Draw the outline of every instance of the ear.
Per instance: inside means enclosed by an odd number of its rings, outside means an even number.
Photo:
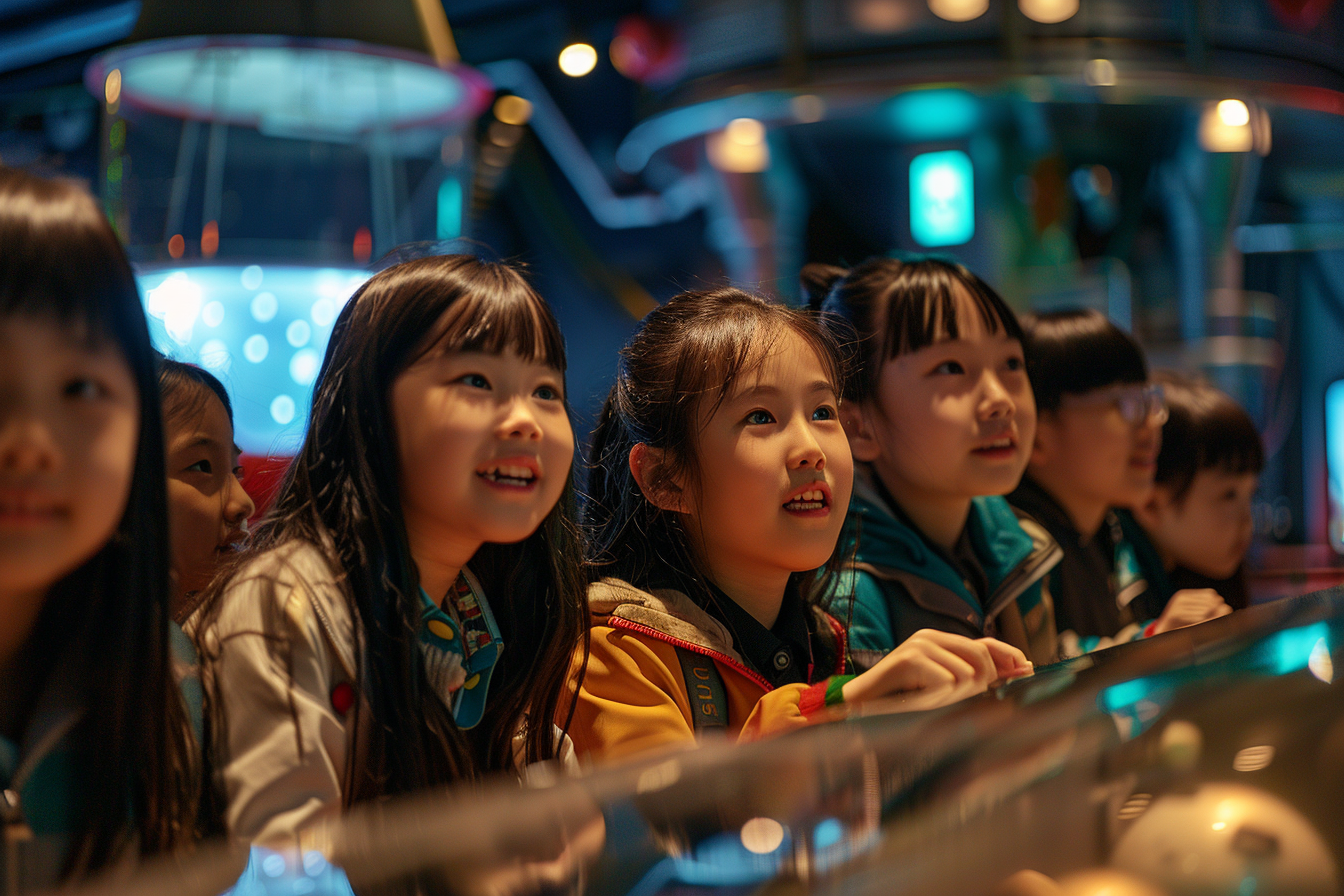
[[[1040,411],[1037,415],[1034,437],[1028,463],[1030,467],[1049,466],[1052,461],[1057,454],[1058,432],[1058,421],[1053,411]]]
[[[641,492],[648,501],[661,510],[685,514],[689,510],[683,488],[664,473],[666,458],[664,450],[651,447],[644,443],[637,443],[631,449],[628,460],[632,475]]]
[[[877,435],[877,428],[873,419],[873,408],[866,402],[847,401],[840,404],[839,411],[840,421],[850,444],[851,452],[856,461],[869,462],[877,460],[881,455],[882,447]]]

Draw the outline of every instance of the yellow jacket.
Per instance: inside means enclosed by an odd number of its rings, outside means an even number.
[[[843,628],[830,616],[825,617],[840,645],[837,674],[809,685],[791,684],[776,688],[747,666],[733,646],[730,631],[681,592],[669,589],[643,591],[619,579],[604,579],[590,587],[591,649],[569,732],[580,758],[603,762],[695,743],[691,698],[677,653],[677,647],[711,657],[722,679],[727,705],[726,735],[740,742],[761,739],[820,722],[841,718],[845,713],[840,695],[846,654]],[[715,705],[697,700],[697,710],[713,714]]]

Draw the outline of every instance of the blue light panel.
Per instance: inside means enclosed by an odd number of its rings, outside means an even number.
[[[1336,552],[1344,553],[1344,380],[1336,380],[1327,387],[1325,395],[1325,443],[1327,468],[1328,534],[1329,541]]]
[[[926,247],[952,246],[968,243],[974,234],[974,196],[973,167],[969,156],[959,149],[920,154],[910,162],[910,229],[915,241]]]
[[[980,122],[980,103],[976,97],[962,90],[951,89],[912,90],[895,97],[888,104],[888,115],[898,134],[910,141],[924,141],[954,139],[968,136]]]
[[[230,393],[235,412],[235,439],[245,453],[292,455],[301,441],[312,392],[334,321],[350,296],[370,275],[362,269],[222,265],[181,268],[143,269],[137,274],[155,347],[172,359],[200,365],[219,377]]]

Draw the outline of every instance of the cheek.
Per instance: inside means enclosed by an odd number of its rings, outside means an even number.
[[[170,528],[174,555],[183,555],[213,549],[217,543],[222,525],[222,503],[218,497],[204,494],[189,484],[170,477],[168,484],[168,504]]]

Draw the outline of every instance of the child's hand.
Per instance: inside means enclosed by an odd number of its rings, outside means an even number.
[[[1157,634],[1199,623],[1229,614],[1233,611],[1213,589],[1185,589],[1175,593],[1155,623],[1153,633]]]
[[[928,696],[929,701],[919,700],[919,709],[948,704],[985,690],[992,681],[1011,675],[1020,675],[1031,669],[1031,664],[1019,649],[987,637],[978,640],[930,629],[924,629],[917,632],[885,656],[871,669],[846,683],[842,690],[845,702],[852,703],[913,692]]]

